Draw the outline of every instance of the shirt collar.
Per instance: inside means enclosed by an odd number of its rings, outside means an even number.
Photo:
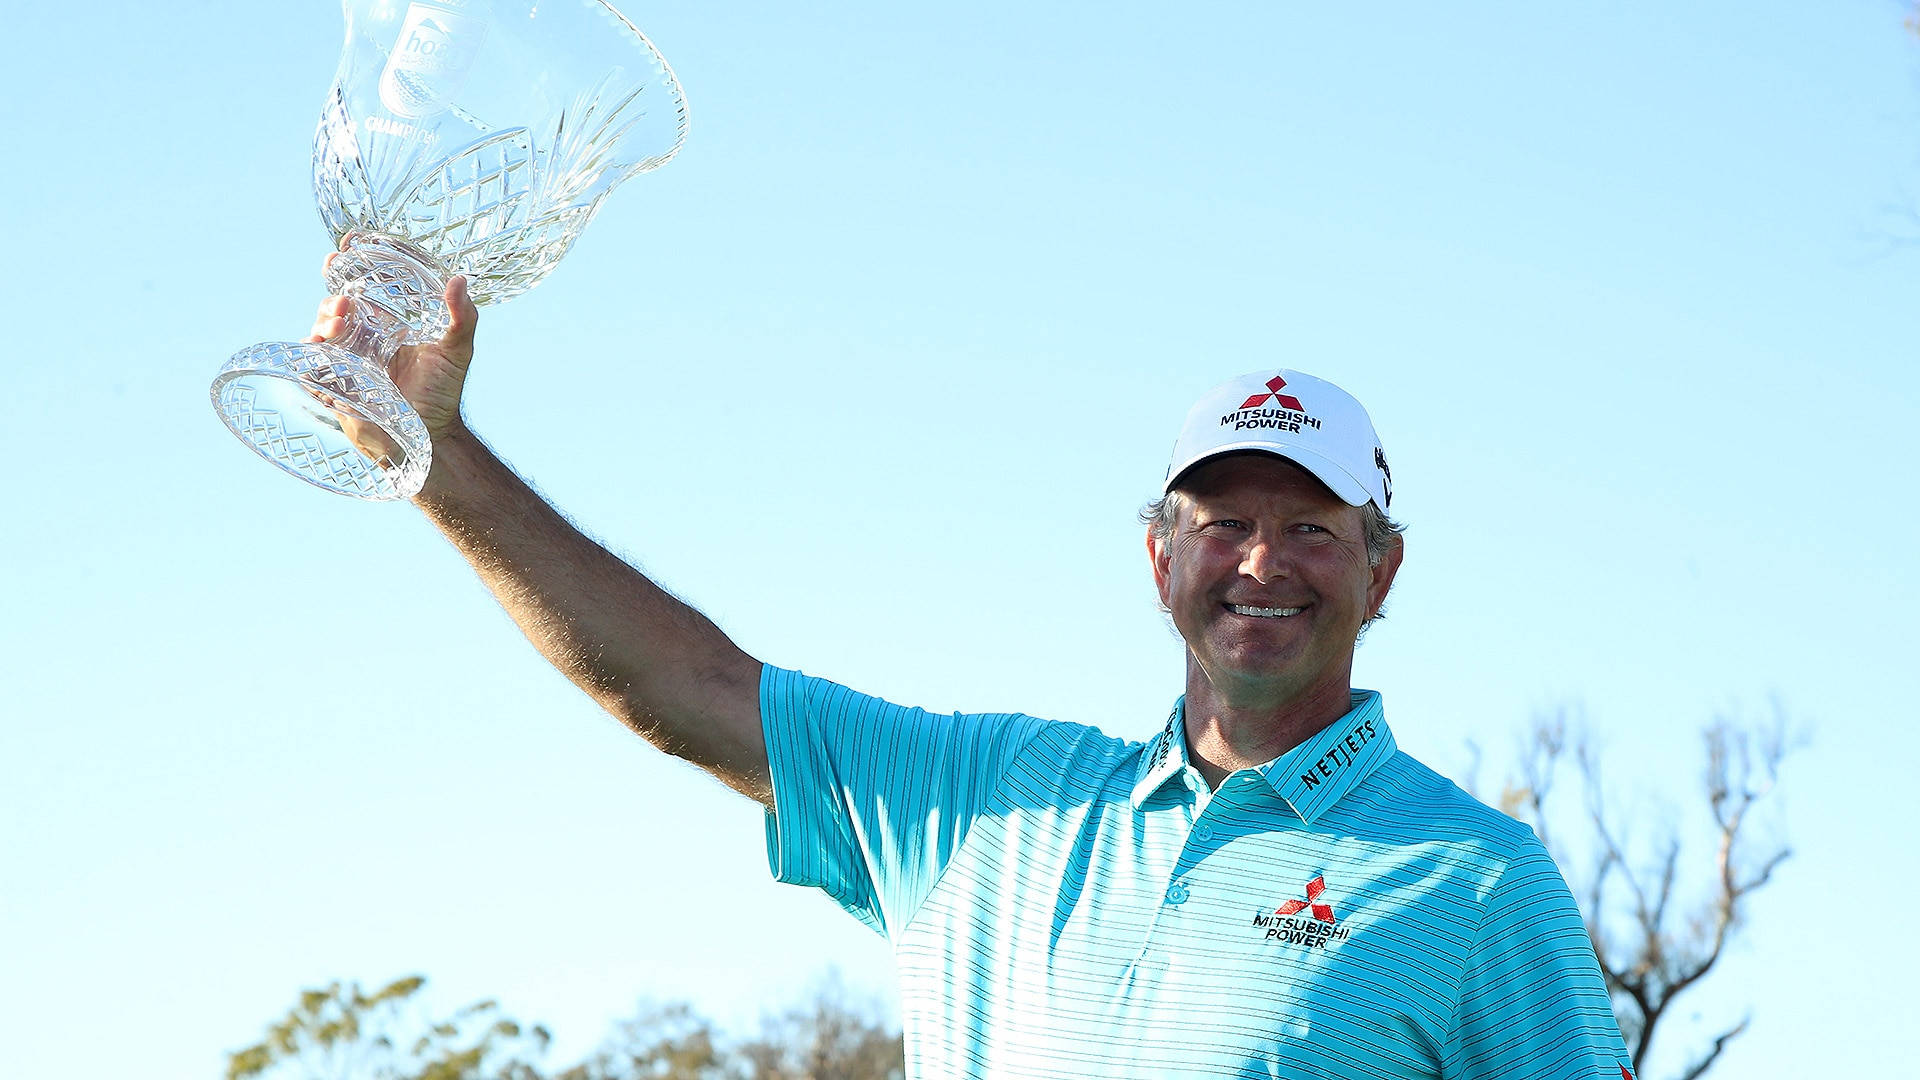
[[[1276,759],[1256,769],[1305,822],[1310,823],[1336,804],[1398,751],[1386,722],[1380,695],[1375,691],[1357,690],[1351,693],[1349,713]]]
[[[1375,691],[1356,690],[1351,693],[1349,712],[1283,755],[1255,769],[1304,821],[1311,823],[1348,794],[1398,751],[1385,717],[1381,696]],[[1189,763],[1184,733],[1184,697],[1176,703],[1164,729],[1149,742],[1141,756],[1130,800],[1136,810],[1169,778],[1180,773]]]
[[[1148,797],[1168,779],[1182,772],[1189,762],[1184,735],[1184,696],[1175,703],[1164,729],[1147,744],[1141,756],[1130,800],[1134,809],[1139,809]]]

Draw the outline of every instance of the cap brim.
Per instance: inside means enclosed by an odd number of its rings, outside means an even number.
[[[1277,446],[1270,440],[1235,443],[1209,448],[1206,452],[1181,463],[1169,472],[1169,478],[1163,489],[1163,495],[1169,493],[1196,467],[1222,455],[1245,452],[1259,452],[1289,460],[1311,473],[1347,504],[1358,507],[1373,501],[1373,495],[1364,484],[1326,457],[1310,449],[1288,446]]]

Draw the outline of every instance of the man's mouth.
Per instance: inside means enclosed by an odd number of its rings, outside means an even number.
[[[1233,604],[1226,604],[1227,609],[1236,614],[1252,617],[1267,618],[1284,618],[1296,615],[1304,611],[1305,607],[1261,607]]]

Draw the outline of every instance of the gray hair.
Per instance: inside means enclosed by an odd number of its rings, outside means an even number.
[[[1369,565],[1377,567],[1406,528],[1405,524],[1394,521],[1370,499],[1361,509],[1363,518],[1364,539]],[[1171,539],[1185,510],[1187,501],[1184,493],[1176,489],[1147,504],[1139,513],[1140,520],[1156,543],[1165,543]],[[1384,607],[1363,624],[1362,632],[1374,622],[1385,617]]]

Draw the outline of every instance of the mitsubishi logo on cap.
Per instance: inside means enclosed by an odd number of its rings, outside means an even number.
[[[1162,492],[1170,492],[1199,464],[1221,454],[1257,451],[1272,453],[1306,469],[1349,505],[1364,506],[1371,500],[1385,513],[1390,485],[1383,453],[1375,453],[1380,443],[1363,406],[1342,388],[1309,374],[1285,368],[1266,368],[1238,376],[1213,388],[1191,408],[1175,444]]]
[[[1257,408],[1269,399],[1273,400],[1278,406],[1299,412],[1306,412],[1305,408],[1298,398],[1280,392],[1287,384],[1284,378],[1277,375],[1265,383],[1270,392],[1266,394],[1256,394],[1247,398],[1240,408],[1245,409]]]

